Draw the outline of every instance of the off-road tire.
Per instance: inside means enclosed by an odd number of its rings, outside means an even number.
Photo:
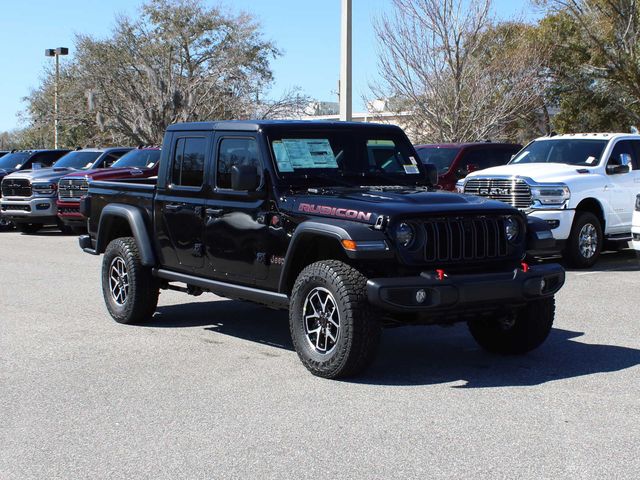
[[[290,331],[294,347],[301,361],[312,374],[321,377],[333,379],[356,375],[365,369],[373,360],[377,352],[381,334],[381,323],[378,316],[367,300],[366,291],[366,278],[357,270],[341,261],[333,260],[327,260],[314,263],[304,268],[298,276],[293,288],[289,313]],[[339,317],[340,333],[332,351],[325,354],[318,353],[313,347],[308,339],[303,317],[303,309],[308,295],[317,287],[328,290],[335,300]]]
[[[20,223],[16,224],[16,229],[20,232],[24,234],[34,234],[36,233],[43,228],[43,225],[38,223]]]
[[[597,216],[592,213],[583,211],[577,211],[572,226],[570,235],[567,241],[563,255],[568,265],[575,268],[589,268],[597,262],[604,244],[604,237],[601,223]],[[580,233],[584,227],[590,223],[595,229],[598,239],[595,253],[590,257],[586,257],[581,253],[580,244]]]
[[[512,355],[524,354],[540,346],[546,339],[551,332],[555,313],[555,301],[553,296],[530,302],[513,313],[510,321],[503,318],[478,319],[467,322],[469,329],[473,337],[480,346],[486,350],[493,353]]]
[[[159,280],[152,275],[151,268],[142,265],[136,241],[131,237],[123,237],[111,241],[107,247],[102,261],[102,289],[106,307],[113,319],[120,323],[127,324],[139,324],[150,320],[157,307],[159,292]],[[112,264],[116,258],[120,258],[124,263],[126,270],[128,286],[126,300],[119,304],[111,293],[110,278]]]

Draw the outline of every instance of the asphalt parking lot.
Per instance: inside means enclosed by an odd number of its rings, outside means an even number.
[[[11,232],[0,233],[0,479],[160,478],[488,478],[640,478],[640,316],[636,292],[640,287],[640,262],[633,251],[609,254],[591,271],[569,272],[566,286],[557,297],[556,327],[546,345],[526,357],[506,358],[486,354],[475,345],[464,326],[399,328],[385,331],[378,360],[365,376],[349,381],[330,381],[312,377],[298,360],[289,340],[286,313],[206,295],[197,298],[163,291],[154,321],[146,326],[122,326],[112,321],[104,308],[99,282],[100,259],[80,252],[75,238],[51,231],[29,236]]]

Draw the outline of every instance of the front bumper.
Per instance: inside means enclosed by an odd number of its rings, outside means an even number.
[[[77,226],[86,224],[86,217],[80,213],[80,202],[66,202],[58,200],[56,203],[57,207],[57,213],[58,217],[62,220],[65,225]]]
[[[2,216],[16,223],[25,222],[50,223],[56,223],[57,219],[57,214],[56,199],[53,197],[32,197],[27,199],[23,199],[7,197],[0,200],[0,212]]]
[[[527,213],[528,216],[537,218],[547,222],[555,240],[566,240],[569,238],[573,221],[575,214],[575,210],[571,209],[555,210],[539,210],[537,209]]]
[[[436,273],[424,272],[420,275],[412,277],[378,278],[370,279],[367,283],[367,293],[369,302],[383,310],[410,313],[439,313],[460,312],[468,308],[481,307],[493,308],[524,303],[533,300],[554,295],[565,283],[565,270],[558,264],[544,264],[529,267],[527,271],[520,269],[496,273],[444,276],[441,281]],[[417,301],[417,297],[423,298],[422,302]]]

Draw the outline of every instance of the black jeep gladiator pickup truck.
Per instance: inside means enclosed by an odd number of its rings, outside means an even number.
[[[91,181],[88,196],[82,201],[81,210],[89,219],[89,234],[79,237],[80,247],[90,254],[103,254],[102,289],[109,314],[120,323],[140,323],[153,317],[160,289],[173,289],[196,295],[206,291],[230,298],[251,301],[278,308],[288,308],[293,345],[304,365],[315,375],[331,378],[353,375],[363,370],[374,358],[383,326],[414,324],[447,324],[465,320],[475,340],[488,351],[509,354],[524,353],[539,346],[550,333],[554,317],[554,295],[565,282],[564,269],[555,263],[530,266],[523,261],[527,252],[552,247],[553,240],[545,222],[528,221],[519,211],[502,202],[434,190],[438,172],[422,162],[401,128],[387,125],[288,121],[223,121],[171,125],[164,138],[158,180]]]

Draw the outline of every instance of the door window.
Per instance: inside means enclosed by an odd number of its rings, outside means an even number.
[[[204,163],[206,148],[206,138],[202,137],[182,137],[177,140],[174,152],[172,175],[172,184],[177,186],[198,187],[203,184],[204,168]]]
[[[257,143],[255,139],[251,138],[224,138],[220,143],[219,148],[217,166],[217,187],[224,189],[231,189],[231,170],[234,165],[252,165],[256,167],[260,176],[262,176],[262,168],[258,153]]]

